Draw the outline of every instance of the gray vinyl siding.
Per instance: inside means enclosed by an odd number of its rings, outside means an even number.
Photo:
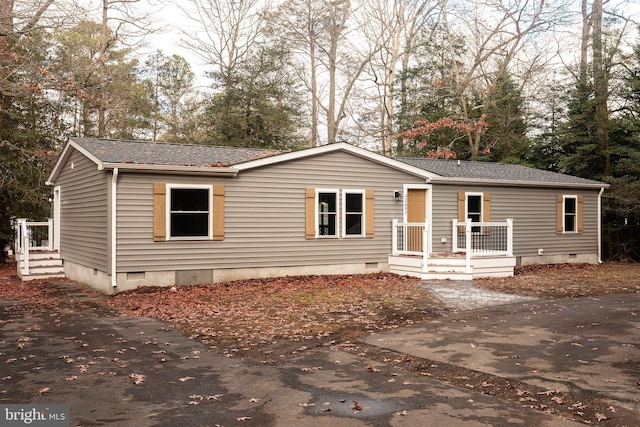
[[[443,250],[451,250],[451,220],[457,217],[457,191],[476,192],[491,192],[491,221],[503,221],[507,218],[514,218],[514,255],[517,257],[537,255],[538,249],[544,249],[544,255],[597,254],[598,235],[597,224],[598,190],[578,190],[570,188],[492,187],[482,186],[434,185],[433,204],[433,217],[434,223],[433,246],[434,251]],[[566,195],[580,195],[584,196],[583,209],[583,233],[556,234],[556,198],[557,194]],[[443,237],[447,237],[447,247],[440,242]]]
[[[404,183],[424,184],[425,180],[343,152],[334,152],[241,172],[236,178],[212,178],[121,173],[118,186],[117,241],[117,272],[202,269],[324,265],[358,263],[386,263],[391,249],[391,219],[402,220],[403,204],[393,199],[393,191],[402,189]],[[153,242],[153,205],[152,190],[154,182],[182,184],[225,184],[225,241],[181,241]],[[375,193],[375,238],[305,239],[305,191],[307,187],[331,189],[373,189]]]
[[[78,264],[103,271],[107,271],[108,207],[107,182],[107,173],[97,170],[97,165],[79,153],[74,151],[70,156],[55,184],[61,186],[61,199],[60,250],[62,258]]]

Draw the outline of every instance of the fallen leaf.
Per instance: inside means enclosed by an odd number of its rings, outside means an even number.
[[[134,384],[142,384],[145,380],[145,375],[135,373],[131,373],[129,377],[133,379],[134,380]]]
[[[43,395],[42,394],[50,392],[50,388],[48,387],[43,387],[45,388],[40,388],[38,391],[39,395]]]
[[[353,406],[351,408],[356,411],[362,411],[363,407],[356,401],[354,399],[353,404]]]
[[[597,413],[595,414],[597,421],[601,421],[609,419],[607,416],[601,413]]]
[[[186,376],[188,377],[183,377],[178,379],[178,381],[183,382],[185,382],[189,380],[194,380],[195,378],[196,377]]]

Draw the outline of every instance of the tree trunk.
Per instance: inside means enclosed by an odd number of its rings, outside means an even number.
[[[587,79],[588,51],[588,43],[590,31],[590,22],[588,14],[588,0],[582,0],[581,8],[582,18],[582,33],[581,37],[580,60],[579,79],[581,83],[586,83]]]
[[[602,168],[600,172],[605,176],[610,175],[610,155],[608,123],[609,112],[608,109],[608,79],[607,72],[604,65],[602,35],[603,4],[603,0],[594,0],[592,12],[593,30],[593,39],[592,43],[593,59],[593,79],[595,110],[596,137],[598,142],[600,153],[603,158]]]
[[[315,148],[318,144],[318,93],[317,82],[316,47],[316,43],[312,25],[312,20],[309,18],[309,33],[310,39],[309,46],[310,68],[311,75],[310,79],[311,93],[311,146]]]
[[[106,131],[106,117],[107,97],[106,80],[107,82],[106,55],[108,44],[108,12],[109,0],[103,0],[102,5],[102,21],[100,39],[99,71],[99,94],[98,117],[98,137],[105,137]]]
[[[336,116],[336,83],[337,76],[336,72],[337,68],[337,48],[340,31],[339,27],[336,24],[336,17],[332,16],[333,20],[334,28],[332,28],[330,36],[330,44],[328,61],[329,81],[329,93],[327,117],[327,135],[328,145],[336,142],[337,131]]]

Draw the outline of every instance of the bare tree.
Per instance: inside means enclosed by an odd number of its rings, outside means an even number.
[[[98,66],[99,86],[98,131],[98,137],[106,136],[107,116],[107,111],[109,107],[109,102],[107,90],[107,84],[109,77],[107,73],[107,53],[114,43],[119,43],[130,46],[139,46],[143,41],[144,37],[155,31],[150,22],[151,13],[142,11],[135,6],[143,4],[142,0],[101,0],[101,20],[100,43],[100,53]]]
[[[319,108],[320,98],[318,80],[318,41],[323,27],[321,18],[321,3],[316,0],[301,0],[297,2],[291,1],[282,3],[276,12],[269,17],[269,32],[273,35],[277,34],[286,39],[290,47],[298,53],[297,74],[306,87],[309,93],[310,111],[310,144],[313,148],[318,145],[319,141],[318,129],[319,125]]]
[[[460,67],[456,61],[451,61],[454,67],[456,92],[460,105],[462,119],[469,122],[472,118],[470,110],[470,93],[481,94],[499,78],[508,72],[519,77],[522,85],[526,84],[526,79],[531,77],[531,71],[539,66],[538,61],[546,57],[542,55],[531,55],[532,50],[536,52],[536,43],[543,33],[557,24],[565,22],[567,14],[565,1],[529,0],[484,0],[471,4],[462,0],[454,4],[450,1],[444,4],[444,23],[448,33],[452,36],[454,27],[466,35],[466,46],[469,53],[466,64]],[[480,135],[468,133],[467,138],[472,159],[478,155],[481,147]],[[453,43],[448,43],[451,59],[456,58]]]
[[[24,95],[27,85],[15,78],[21,71],[34,65],[24,54],[16,52],[18,45],[26,40],[32,32],[53,25],[49,19],[54,0],[39,1],[35,0],[28,1],[0,0],[0,94],[4,97],[19,97]],[[0,106],[4,110],[4,106]]]
[[[377,133],[381,139],[383,152],[387,155],[391,155],[393,138],[396,132],[394,128],[395,118],[395,106],[397,102],[396,83],[398,72],[406,70],[413,52],[412,46],[419,29],[425,26],[427,21],[437,7],[439,2],[432,0],[401,0],[390,2],[383,0],[365,0],[365,14],[367,24],[367,35],[370,43],[375,46],[376,55],[371,62],[371,71],[377,91],[379,118],[379,127]],[[400,97],[406,97],[406,86],[403,80],[400,92]]]
[[[324,1],[322,12],[322,32],[318,38],[319,62],[326,73],[328,91],[320,106],[326,118],[327,134],[327,140],[329,144],[336,143],[342,122],[348,115],[352,95],[359,81],[364,70],[369,64],[379,46],[365,44],[359,40],[365,24],[356,18],[362,18],[361,10],[354,8],[349,0]]]
[[[251,53],[262,36],[265,28],[265,21],[262,11],[269,6],[263,0],[189,0],[180,6],[185,15],[195,26],[182,32],[184,38],[183,45],[190,50],[208,65],[214,67],[213,74],[221,84],[224,90],[232,88],[237,68]]]

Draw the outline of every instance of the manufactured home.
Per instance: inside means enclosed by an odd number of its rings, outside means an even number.
[[[515,165],[420,158],[389,158],[342,142],[294,152],[121,140],[70,138],[47,180],[52,189],[54,212],[45,244],[34,240],[26,220],[19,221],[18,252],[34,255],[44,249],[60,258],[66,277],[109,293],[150,285],[166,286],[292,275],[391,272],[427,279],[464,279],[512,275],[516,265],[551,263],[596,263],[600,262],[601,198],[605,183]],[[24,278],[34,277],[37,261],[28,258],[18,266]]]

